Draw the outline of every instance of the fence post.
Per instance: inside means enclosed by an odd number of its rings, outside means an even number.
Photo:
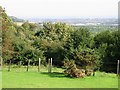
[[[38,68],[38,72],[40,72],[40,68],[41,60],[39,57],[39,63]]]
[[[48,59],[48,72],[51,73],[52,71],[52,58]]]
[[[21,66],[22,61],[19,61],[19,69]]]
[[[52,59],[51,57],[50,64],[50,72],[52,72]]]
[[[117,76],[119,76],[119,61],[118,59],[117,68]]]
[[[28,60],[27,71],[29,71],[30,60]]]
[[[48,59],[48,73],[50,73],[50,59]]]
[[[1,56],[0,68],[1,72],[2,70],[2,58]]]
[[[9,71],[11,70],[11,60],[9,60],[8,72]]]

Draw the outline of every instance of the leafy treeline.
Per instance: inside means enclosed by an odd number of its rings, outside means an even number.
[[[2,28],[3,36],[2,34],[3,42],[2,46],[3,48],[3,57],[4,63],[9,63],[10,61],[14,64],[19,64],[20,60],[24,66],[25,65],[26,65],[29,59],[31,65],[37,65],[38,63],[38,58],[41,58],[43,66],[47,64],[49,58],[53,58],[53,65],[55,66],[62,67],[65,61],[74,61],[75,64],[77,68],[88,69],[97,69],[109,72],[116,72],[116,70],[117,60],[120,59],[120,51],[119,53],[120,47],[120,32],[116,30],[111,32],[112,31],[107,31],[99,33],[98,34],[93,36],[89,30],[85,28],[75,28],[65,23],[60,23],[60,22],[52,24],[53,23],[44,23],[42,27],[37,24],[35,24],[27,22],[24,23],[20,26],[18,26],[11,21],[8,17],[4,10],[2,10]]]

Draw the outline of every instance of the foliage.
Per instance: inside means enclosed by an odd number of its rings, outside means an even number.
[[[104,31],[106,32],[101,32],[101,33],[96,35],[94,38],[95,43],[95,47],[97,48],[101,55],[100,54],[103,64],[101,68],[101,70],[108,72],[116,72],[117,60],[119,60],[120,58],[120,52],[119,54],[120,46],[120,32],[118,31],[111,32],[109,31]]]
[[[74,77],[78,77],[76,78],[83,77],[81,78],[85,77],[85,70],[81,69],[83,70],[78,69],[75,64],[73,60],[69,60],[71,61],[68,60],[66,61],[64,61],[64,65],[66,69],[64,72],[67,76]]]
[[[75,63],[81,68],[88,69],[93,69],[91,70],[98,69],[99,69],[100,65],[101,61],[100,63],[100,58],[98,53],[96,52],[95,51],[95,50],[88,48],[84,48],[86,49],[82,49],[78,51],[75,51],[74,54]]]
[[[13,40],[15,31],[15,29],[12,25],[12,24],[11,20],[10,20],[5,12],[5,10],[1,9],[2,18],[1,16],[2,22],[2,39],[3,43],[2,46],[3,58],[6,60],[10,60],[11,59],[14,52],[12,44],[13,44]]]

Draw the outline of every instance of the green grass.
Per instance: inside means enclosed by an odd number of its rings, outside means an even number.
[[[26,72],[26,68],[11,68],[13,69],[9,72],[5,69],[3,70],[2,75],[3,75],[2,78],[2,87],[5,88],[118,88],[118,79],[115,74],[106,73],[102,72],[98,72],[97,71],[96,76],[92,76],[83,78],[71,78],[64,76],[64,74],[62,72],[63,70],[59,68],[53,68],[53,73],[49,74],[48,75],[47,70],[46,68],[42,68],[41,72],[37,72],[37,68],[33,67],[33,68],[31,67],[29,71],[30,72]]]
[[[0,89],[2,89],[2,72],[0,70]]]

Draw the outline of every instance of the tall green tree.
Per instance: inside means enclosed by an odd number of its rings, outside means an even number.
[[[98,50],[100,52],[103,64],[101,68],[101,70],[108,72],[116,72],[117,60],[119,60],[120,58],[119,56],[120,52],[119,54],[120,44],[119,46],[120,40],[120,36],[119,38],[120,32],[115,30],[115,31],[110,32],[112,31],[106,31],[96,35],[94,38],[95,42],[95,46]]]
[[[1,16],[2,22],[2,42],[3,40],[2,47],[2,54],[3,52],[2,56],[3,54],[3,59],[4,61],[9,60],[11,59],[13,54],[14,54],[13,45],[13,43],[14,35],[16,31],[11,20],[10,18],[9,20],[9,18],[5,12],[5,10],[3,10],[0,6],[1,10],[2,18]]]

